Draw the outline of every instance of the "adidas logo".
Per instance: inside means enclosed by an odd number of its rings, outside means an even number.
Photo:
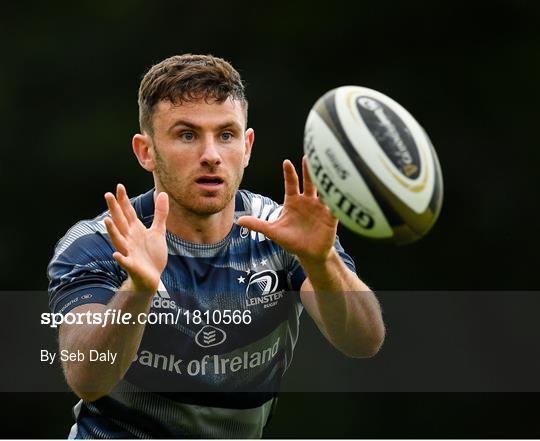
[[[156,309],[177,309],[177,305],[176,305],[175,301],[169,298],[165,298],[161,296],[156,293],[152,300],[152,307]]]
[[[152,300],[152,307],[156,309],[177,309],[177,306],[174,300],[172,300],[165,287],[161,280],[160,280],[157,292],[155,294]]]

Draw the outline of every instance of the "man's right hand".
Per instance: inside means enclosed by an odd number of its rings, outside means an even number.
[[[105,197],[111,216],[104,220],[111,241],[117,251],[113,253],[113,258],[125,269],[132,280],[134,287],[138,290],[154,294],[158,287],[161,275],[167,263],[168,253],[166,241],[166,222],[169,210],[168,195],[163,192],[159,193],[155,200],[155,209],[153,222],[150,228],[146,228],[138,218],[136,213],[128,198],[125,187],[118,183],[116,197],[111,193],[106,193]]]

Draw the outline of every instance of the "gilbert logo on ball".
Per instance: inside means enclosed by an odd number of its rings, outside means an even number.
[[[443,194],[442,174],[436,153],[427,134],[410,113],[394,100],[375,90],[356,86],[344,86],[329,91],[318,100],[311,110],[306,123],[304,141],[304,151],[308,158],[309,173],[324,201],[343,224],[353,231],[368,238],[402,244],[413,242],[427,233],[434,224],[441,210]]]

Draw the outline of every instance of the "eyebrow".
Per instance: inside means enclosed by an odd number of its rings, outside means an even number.
[[[202,127],[189,121],[185,120],[176,120],[174,124],[170,126],[169,131],[173,130],[179,126],[185,126],[197,130],[201,129]],[[216,131],[222,130],[226,128],[233,127],[241,130],[240,126],[235,120],[231,120],[223,123],[216,127]]]

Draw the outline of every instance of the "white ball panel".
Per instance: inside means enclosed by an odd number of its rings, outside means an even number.
[[[309,155],[308,166],[311,176],[325,202],[345,226],[365,236],[377,239],[388,238],[393,235],[393,231],[372,195],[364,180],[333,133],[316,111],[312,110],[309,115],[306,124],[305,153]],[[372,226],[367,228],[360,223],[355,222],[346,212],[351,212],[351,204],[359,208],[352,211],[356,216],[360,210],[369,215],[373,221]],[[323,168],[317,172],[318,165],[311,150],[312,148]],[[343,196],[347,199],[340,207],[339,203]],[[329,192],[325,191],[329,186],[330,180],[333,184]],[[339,192],[334,191],[337,186]]]

